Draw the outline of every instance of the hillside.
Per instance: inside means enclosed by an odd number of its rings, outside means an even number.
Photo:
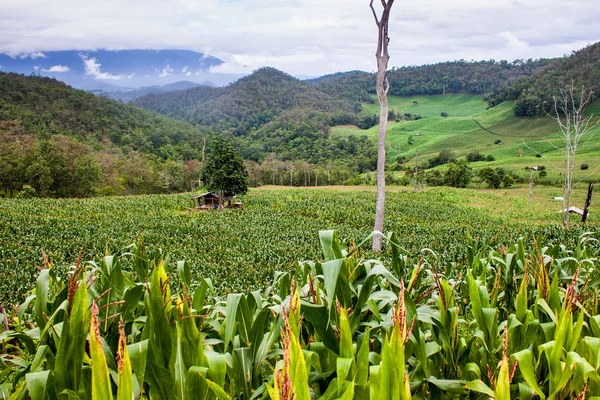
[[[527,117],[543,116],[552,111],[553,101],[552,96],[557,94],[560,89],[564,89],[572,84],[578,88],[584,87],[588,90],[592,90],[597,98],[600,93],[600,42],[599,42],[574,52],[569,56],[558,59],[529,76],[523,76],[494,90],[488,97],[489,105],[492,107],[505,101],[515,101],[514,112],[516,116]]]
[[[475,170],[485,167],[503,168],[524,179],[529,176],[524,167],[545,166],[547,175],[542,182],[556,184],[560,182],[560,171],[552,168],[550,162],[561,167],[563,158],[562,151],[553,146],[562,146],[556,123],[550,117],[528,118],[515,117],[513,111],[513,102],[505,102],[489,110],[483,96],[471,95],[439,95],[437,96],[389,97],[390,110],[398,114],[409,113],[421,115],[421,120],[391,120],[388,125],[387,148],[388,159],[393,165],[398,158],[403,161],[402,169],[406,166],[415,167],[417,149],[419,154],[419,166],[426,166],[429,160],[435,157],[444,150],[453,152],[458,159],[465,159],[468,154],[474,152],[493,157],[494,161],[484,161],[468,163]],[[578,167],[575,172],[576,179],[598,180],[598,175],[588,177],[589,173],[600,164],[600,135],[596,135],[578,151],[579,163],[588,164],[588,170],[583,170]],[[377,136],[377,125],[364,131],[353,125],[332,127],[332,136],[339,136],[365,134],[374,141]],[[378,104],[368,104],[364,106],[363,114],[377,116],[379,111]],[[595,103],[588,111],[596,111],[600,110],[600,103]],[[536,151],[544,156],[536,158]],[[434,169],[445,169],[444,165]],[[442,113],[448,114],[443,118]]]
[[[200,157],[200,131],[184,122],[174,120],[80,90],[76,90],[61,82],[49,78],[0,73],[0,170],[2,189],[6,191],[19,190],[23,184],[29,184],[43,194],[62,196],[82,196],[95,193],[97,189],[103,188],[106,193],[132,193],[169,190],[185,187],[183,161]],[[170,168],[176,172],[168,173],[164,168]]]

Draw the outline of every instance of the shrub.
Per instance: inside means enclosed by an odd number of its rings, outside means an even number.
[[[515,182],[513,177],[509,174],[505,174],[503,178],[502,179],[502,183],[503,187],[507,188],[513,186],[513,185]]]
[[[18,193],[16,197],[19,198],[25,199],[29,199],[37,197],[37,193],[36,189],[29,185],[23,185],[22,190]]]

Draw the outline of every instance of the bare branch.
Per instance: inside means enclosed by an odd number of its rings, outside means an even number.
[[[558,170],[562,170],[563,168],[564,167],[559,167],[557,166],[545,156],[541,153],[527,144],[526,144],[524,140],[523,141],[523,145],[527,148],[533,151],[537,154],[540,154],[544,160],[550,164],[553,167]]]
[[[377,16],[377,14],[373,5],[373,1],[375,0],[371,0],[370,3],[370,7],[372,11],[376,24],[379,28],[380,25],[380,22]]]
[[[598,171],[600,170],[600,165],[599,165],[587,175],[578,181],[574,184],[573,183],[573,188],[577,186],[579,184],[593,175]]]

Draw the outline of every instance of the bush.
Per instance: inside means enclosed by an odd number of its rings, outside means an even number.
[[[502,183],[503,187],[507,188],[513,186],[515,182],[513,177],[509,174],[505,174],[503,178],[502,179]]]
[[[16,197],[18,198],[25,199],[29,199],[37,197],[37,193],[36,189],[29,185],[23,185],[22,190],[18,193]]]
[[[428,168],[432,168],[439,165],[449,164],[450,163],[456,161],[456,157],[455,153],[449,150],[442,150],[437,156],[429,160],[428,164]]]

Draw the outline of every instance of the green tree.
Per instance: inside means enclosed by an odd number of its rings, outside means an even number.
[[[210,152],[206,157],[206,161],[202,173],[202,178],[208,190],[219,193],[221,199],[220,204],[222,208],[222,200],[224,193],[237,195],[246,193],[248,189],[248,174],[242,158],[229,141],[219,136],[214,136],[209,146]]]
[[[501,182],[502,177],[493,169],[489,167],[486,167],[479,170],[477,174],[483,182],[487,183],[490,188],[494,188],[496,189],[500,188]]]
[[[445,181],[446,185],[461,188],[465,188],[471,181],[473,175],[472,170],[467,164],[466,162],[455,162],[449,164],[448,168],[445,174]]]
[[[79,197],[86,197],[93,196],[96,191],[96,186],[101,182],[102,174],[101,167],[92,155],[87,154],[81,156],[76,159],[75,164],[74,179],[75,177],[76,186],[75,195]]]

